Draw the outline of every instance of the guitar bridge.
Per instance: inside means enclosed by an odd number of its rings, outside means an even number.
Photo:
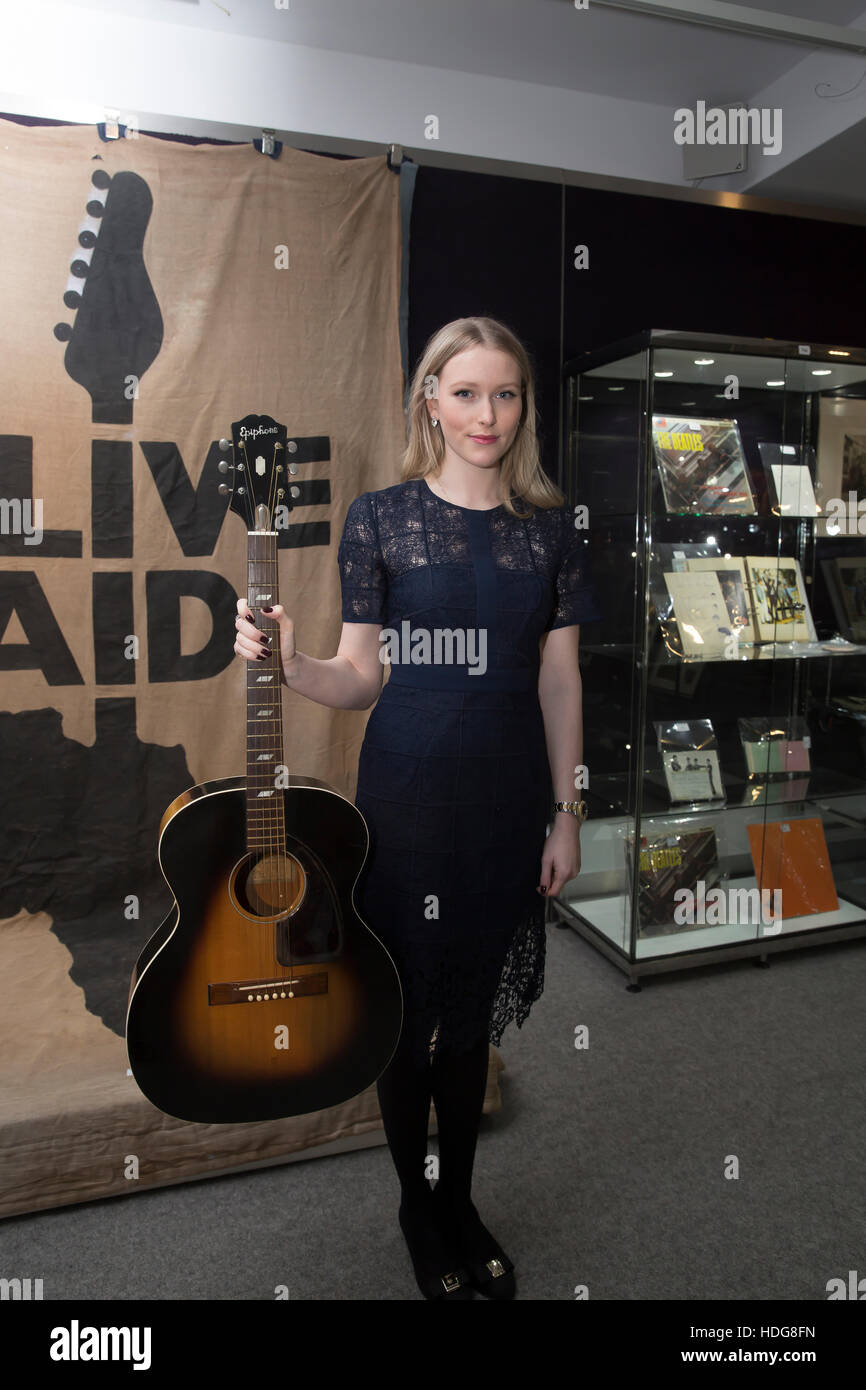
[[[271,1001],[318,994],[328,993],[328,977],[326,971],[296,977],[216,983],[208,985],[209,1005],[236,1004]]]

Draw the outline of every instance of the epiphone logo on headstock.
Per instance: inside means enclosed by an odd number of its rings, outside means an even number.
[[[268,427],[259,426],[252,429],[248,429],[242,426],[239,432],[239,437],[243,440],[248,438],[253,439],[264,434],[278,433],[278,426]]]

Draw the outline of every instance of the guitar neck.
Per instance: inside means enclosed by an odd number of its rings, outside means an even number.
[[[248,602],[259,632],[272,638],[271,647],[265,660],[247,662],[247,850],[266,852],[285,845],[284,800],[281,789],[285,785],[283,744],[279,624],[261,611],[262,607],[273,607],[279,602],[278,583],[278,539],[276,531],[249,531],[248,536]]]

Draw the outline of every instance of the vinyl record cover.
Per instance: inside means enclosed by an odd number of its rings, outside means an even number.
[[[656,721],[654,725],[666,783],[672,805],[725,800],[725,793],[719,760],[717,740],[711,721],[706,718],[692,721]]]
[[[701,753],[693,752],[663,752],[663,766],[671,803],[686,803],[720,799],[723,795],[721,774],[717,751],[707,750]]]
[[[695,891],[700,880],[707,891],[716,886],[720,878],[715,831],[711,826],[700,826],[689,830],[651,838],[641,836],[639,863],[639,936],[669,934],[686,929],[674,922],[675,894],[680,888]],[[633,871],[633,836],[626,839],[626,855],[629,872]]]
[[[745,559],[759,641],[774,642],[808,641],[816,639],[799,564],[795,557],[751,556]]]
[[[766,716],[738,717],[737,723],[749,778],[773,779],[811,770],[811,738],[806,719],[801,716]]]
[[[759,889],[771,891],[781,890],[781,919],[785,919],[837,910],[839,905],[828,851],[821,821],[818,817],[793,820],[751,824],[747,826],[751,854]]]
[[[735,556],[720,556],[716,557],[691,558],[686,561],[689,571],[713,571],[718,579],[732,628],[738,635],[739,640],[745,644],[751,644],[758,640],[744,558]]]
[[[667,511],[671,513],[755,514],[756,509],[738,426],[736,420],[702,419],[652,415],[653,444]]]

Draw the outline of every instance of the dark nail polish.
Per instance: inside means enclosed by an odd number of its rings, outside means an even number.
[[[262,607],[261,611],[264,613],[269,614],[273,611],[272,607]]]
[[[258,660],[265,660],[269,654],[268,652],[260,652],[255,659]]]

